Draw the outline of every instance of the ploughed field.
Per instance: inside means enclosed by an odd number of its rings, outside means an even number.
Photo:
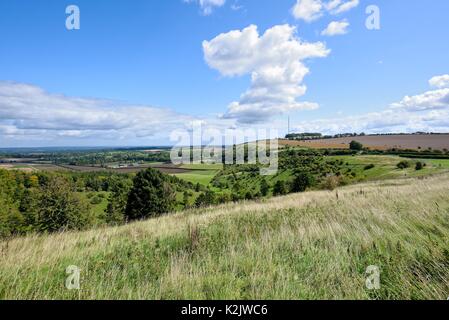
[[[404,149],[425,150],[431,148],[435,150],[449,150],[449,134],[438,134],[432,135],[390,135],[368,136],[349,137],[329,139],[307,140],[296,141],[282,140],[278,143],[281,145],[295,146],[322,149],[329,148],[348,149],[350,142],[354,140],[359,142],[370,149],[385,150],[394,148],[399,149]]]

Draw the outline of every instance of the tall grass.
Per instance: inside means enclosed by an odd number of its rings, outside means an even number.
[[[332,192],[312,192],[271,199],[263,202],[249,202],[191,211],[114,228],[50,235],[37,235],[0,242],[0,298],[5,299],[446,299],[449,294],[449,174],[429,178],[378,182],[345,187]],[[65,289],[65,268],[76,264],[81,270],[81,291]],[[381,290],[368,290],[365,285],[366,268],[371,265],[377,265],[381,272]]]

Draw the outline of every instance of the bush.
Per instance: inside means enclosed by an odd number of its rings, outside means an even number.
[[[268,195],[270,188],[270,187],[265,178],[263,178],[261,182],[260,191],[262,196],[264,196],[264,197]]]
[[[329,190],[333,190],[337,188],[340,185],[341,181],[341,177],[340,177],[333,175],[325,178],[325,179],[322,183],[322,188]]]
[[[200,194],[200,196],[196,199],[195,204],[196,207],[204,207],[213,205],[217,203],[216,197],[214,192],[210,190],[208,190],[204,193]]]
[[[374,168],[376,166],[374,164],[370,164],[364,167],[365,172],[366,171]]]
[[[359,142],[355,141],[351,141],[350,144],[350,150],[360,151],[363,150],[363,144],[362,144]]]
[[[101,198],[97,195],[93,197],[92,197],[90,201],[90,204],[94,205],[98,205],[98,204],[102,203],[102,198]]]
[[[410,163],[409,162],[404,160],[405,161],[402,161],[397,164],[397,168],[401,169],[402,170],[410,167]]]
[[[421,162],[417,162],[415,168],[415,170],[419,171],[423,169],[424,169],[425,164],[424,164]]]
[[[280,180],[276,182],[273,189],[273,193],[275,196],[284,195],[288,193],[286,185],[284,181]]]
[[[306,191],[306,189],[312,186],[313,182],[313,177],[310,173],[306,172],[299,172],[295,177],[293,181],[292,188],[292,192],[302,192]]]

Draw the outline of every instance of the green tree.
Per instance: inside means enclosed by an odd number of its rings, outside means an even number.
[[[265,178],[263,178],[261,182],[260,189],[260,193],[261,191],[262,196],[265,196],[264,197],[268,195],[270,188],[270,187]]]
[[[300,172],[296,174],[292,184],[292,192],[302,192],[306,191],[306,189],[312,186],[313,182],[313,177],[310,173],[306,172]]]
[[[350,144],[350,149],[352,150],[359,151],[363,150],[363,144],[362,144],[359,142],[355,141],[351,141]]]
[[[217,203],[216,197],[214,192],[208,189],[207,191],[203,193],[196,199],[195,204],[196,207],[203,207],[212,205]]]
[[[423,169],[424,169],[424,165],[423,163],[419,161],[419,162],[416,163],[415,170],[419,171]]]
[[[125,213],[127,205],[128,199],[128,194],[131,188],[131,185],[127,179],[121,179],[115,178],[110,185],[110,189],[111,193],[108,199],[108,203],[107,207],[105,211],[105,219],[107,224],[117,225],[122,224],[125,220]]]
[[[402,161],[397,164],[397,168],[401,169],[402,170],[410,167],[410,163],[408,161],[404,160],[405,161]]]
[[[160,215],[174,209],[175,203],[176,202],[174,189],[168,181],[167,177],[159,171],[152,168],[149,168],[138,173],[133,181],[133,186],[129,194],[125,214],[127,219],[130,220],[141,219]]]
[[[287,189],[285,182],[281,180],[278,180],[275,184],[273,190],[273,194],[276,196],[288,194]]]
[[[18,187],[16,179],[17,177],[11,172],[4,170],[0,170],[0,237],[7,237],[19,233],[23,223],[23,217],[19,211],[18,201],[16,201],[16,195]]]
[[[53,232],[72,229],[82,229],[93,224],[91,210],[87,202],[83,201],[76,193],[72,191],[72,185],[64,178],[59,176],[49,177],[48,183],[43,187],[37,200],[37,208],[39,219],[39,230],[44,231]]]

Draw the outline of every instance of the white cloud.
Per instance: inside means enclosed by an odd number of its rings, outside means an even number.
[[[397,109],[405,109],[409,111],[422,111],[449,108],[449,88],[445,88],[447,89],[442,89],[431,91],[426,92],[422,94],[413,96],[407,96],[403,98],[400,102],[392,104],[391,107]]]
[[[370,134],[393,133],[412,133],[420,131],[427,132],[449,132],[449,110],[443,110],[420,113],[412,113],[405,110],[384,110],[384,111],[353,116],[325,119],[321,119],[298,123],[294,130],[298,132],[321,132],[325,134],[333,134],[349,132],[364,132]]]
[[[321,132],[327,134],[350,132],[383,133],[411,133],[419,131],[430,132],[449,132],[449,88],[445,88],[426,92],[422,94],[404,97],[401,101],[392,104],[387,108],[382,111],[352,116],[327,119],[319,119],[300,123],[295,130],[299,132]]]
[[[322,12],[323,6],[322,2],[319,0],[297,0],[297,1],[293,8],[292,7],[292,12],[293,16],[297,19],[301,19],[307,22],[311,22],[316,20],[322,16]]]
[[[226,0],[183,0],[184,2],[189,3],[198,3],[204,15],[210,15],[213,11],[213,9],[217,7],[221,7],[225,4]]]
[[[72,97],[56,94],[51,94],[36,86],[21,83],[7,82],[0,82],[0,131],[2,138],[17,139],[24,136],[42,140],[50,140],[62,137],[77,138],[92,138],[103,140],[146,138],[160,137],[175,128],[179,128],[193,118],[168,109],[139,105],[134,105],[119,103],[107,100]]]
[[[303,60],[311,58],[326,57],[330,52],[322,42],[311,43],[302,42],[296,35],[296,28],[289,25],[279,25],[267,30],[263,35],[259,35],[257,26],[252,25],[242,30],[236,30],[221,34],[210,41],[203,41],[204,57],[209,66],[217,70],[224,76],[239,76],[251,73],[251,87],[241,96],[239,101],[232,102],[223,118],[237,119],[241,123],[253,123],[265,121],[276,115],[291,111],[317,108],[318,104],[307,102],[298,102],[297,98],[305,94],[306,88],[302,83],[305,76],[309,73],[309,69],[303,64]]]
[[[326,8],[331,14],[335,15],[343,13],[348,11],[358,6],[359,4],[359,0],[350,0],[346,1],[336,0],[332,0],[327,4]]]
[[[449,74],[446,74],[444,75],[432,77],[429,81],[430,86],[434,87],[441,88],[449,87]]]
[[[359,0],[332,0],[328,1],[318,0],[298,0],[292,9],[292,13],[295,18],[299,20],[303,20],[310,23],[318,19],[323,16],[325,12],[327,12],[333,15],[337,15],[348,11],[358,6],[359,4]]]
[[[348,32],[347,28],[348,28],[350,24],[347,20],[344,20],[340,21],[334,21],[329,24],[326,29],[321,32],[321,35],[329,36],[342,35],[346,34]]]

